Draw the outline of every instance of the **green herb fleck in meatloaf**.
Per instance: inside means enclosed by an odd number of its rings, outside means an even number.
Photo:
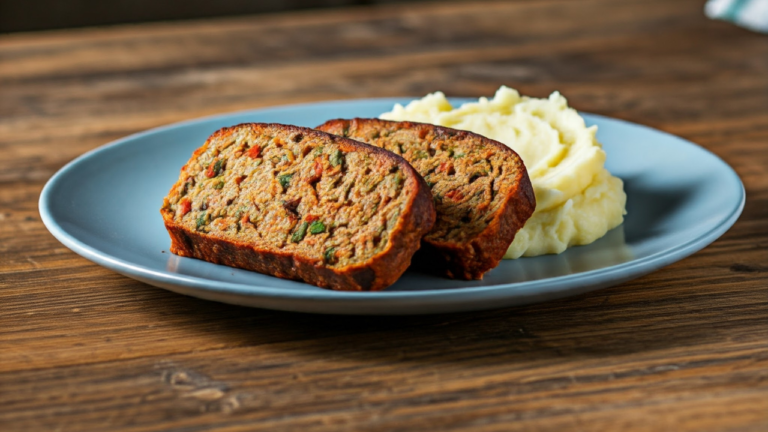
[[[421,123],[388,121],[376,119],[339,120],[328,121],[317,129],[371,144],[402,156],[422,175],[431,189],[437,213],[437,219],[433,228],[423,239],[425,244],[416,256],[416,260],[428,263],[430,267],[440,269],[449,276],[466,279],[481,279],[484,273],[497,266],[515,235],[536,208],[533,190],[524,165],[519,156],[505,145],[473,133]]]
[[[408,265],[422,235],[427,232],[434,222],[434,208],[425,182],[402,158],[368,145],[305,128],[272,124],[246,124],[220,130],[211,136],[182,169],[179,179],[165,200],[161,211],[172,239],[172,252],[232,266],[245,268],[286,278],[299,279],[325,287],[348,290],[382,289],[396,280]]]

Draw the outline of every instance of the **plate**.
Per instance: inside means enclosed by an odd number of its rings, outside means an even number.
[[[390,315],[438,313],[488,309],[538,302],[582,293],[617,284],[647,274],[700,250],[723,234],[736,220],[744,207],[745,193],[738,175],[718,157],[691,142],[644,126],[584,113],[587,124],[598,125],[598,138],[607,153],[607,169],[624,180],[628,197],[626,222],[591,245],[572,248],[561,254],[504,261],[481,281],[464,281],[444,279],[408,270],[394,285],[382,292],[336,292],[252,272],[176,256],[167,252],[170,241],[159,212],[162,200],[195,148],[218,128],[245,122],[274,122],[312,127],[338,117],[374,117],[391,109],[394,103],[406,103],[411,99],[372,99],[315,103],[246,111],[182,122],[129,136],[84,154],[61,169],[47,183],[38,202],[43,221],[52,234],[71,250],[98,264],[145,283],[195,297],[246,306],[313,313]]]

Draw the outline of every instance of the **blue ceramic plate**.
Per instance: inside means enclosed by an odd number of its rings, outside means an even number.
[[[54,236],[70,249],[91,261],[132,278],[182,294],[239,305],[304,312],[343,314],[420,314],[488,309],[543,301],[587,292],[639,277],[681,259],[707,246],[730,228],[741,213],[745,198],[744,188],[736,173],[715,155],[688,141],[653,129],[613,119],[585,114],[587,123],[598,125],[598,138],[607,153],[607,169],[625,181],[628,212],[624,224],[591,245],[573,248],[560,255],[504,261],[481,281],[449,280],[409,271],[387,291],[355,293],[329,291],[305,284],[173,255],[168,252],[169,242],[159,211],[162,200],[195,148],[218,128],[245,122],[274,122],[312,127],[334,117],[375,117],[408,99],[376,99],[319,103],[254,110],[188,121],[129,136],[90,152],[69,163],[50,179],[42,192],[39,203],[42,220]]]

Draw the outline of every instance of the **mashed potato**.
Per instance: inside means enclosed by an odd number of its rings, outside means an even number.
[[[569,246],[590,244],[624,221],[626,197],[621,180],[612,176],[604,167],[605,153],[595,138],[596,126],[586,127],[584,121],[574,109],[568,107],[566,99],[555,91],[548,99],[522,97],[515,90],[502,86],[491,101],[485,98],[454,108],[440,91],[404,106],[397,104],[392,111],[381,115],[381,119],[417,121],[471,131],[506,144],[520,155],[526,166],[534,188],[537,204],[534,214],[517,234],[505,255],[507,259],[563,252]]]

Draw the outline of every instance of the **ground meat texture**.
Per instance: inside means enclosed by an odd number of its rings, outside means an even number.
[[[423,236],[434,224],[435,212],[428,186],[413,168],[401,157],[369,145],[310,129],[274,124],[245,124],[218,130],[197,150],[182,169],[178,180],[165,199],[161,211],[172,240],[171,251],[176,254],[261,272],[284,278],[303,280],[322,287],[340,290],[380,290],[391,284],[405,271]]]
[[[423,239],[423,245],[415,260],[452,277],[464,279],[482,279],[484,273],[497,266],[516,234],[535,209],[534,193],[525,167],[519,156],[505,145],[473,133],[420,123],[387,121],[376,119],[340,119],[327,122],[316,129],[372,144],[404,157],[424,178],[431,189],[437,212],[437,220],[433,228]]]

